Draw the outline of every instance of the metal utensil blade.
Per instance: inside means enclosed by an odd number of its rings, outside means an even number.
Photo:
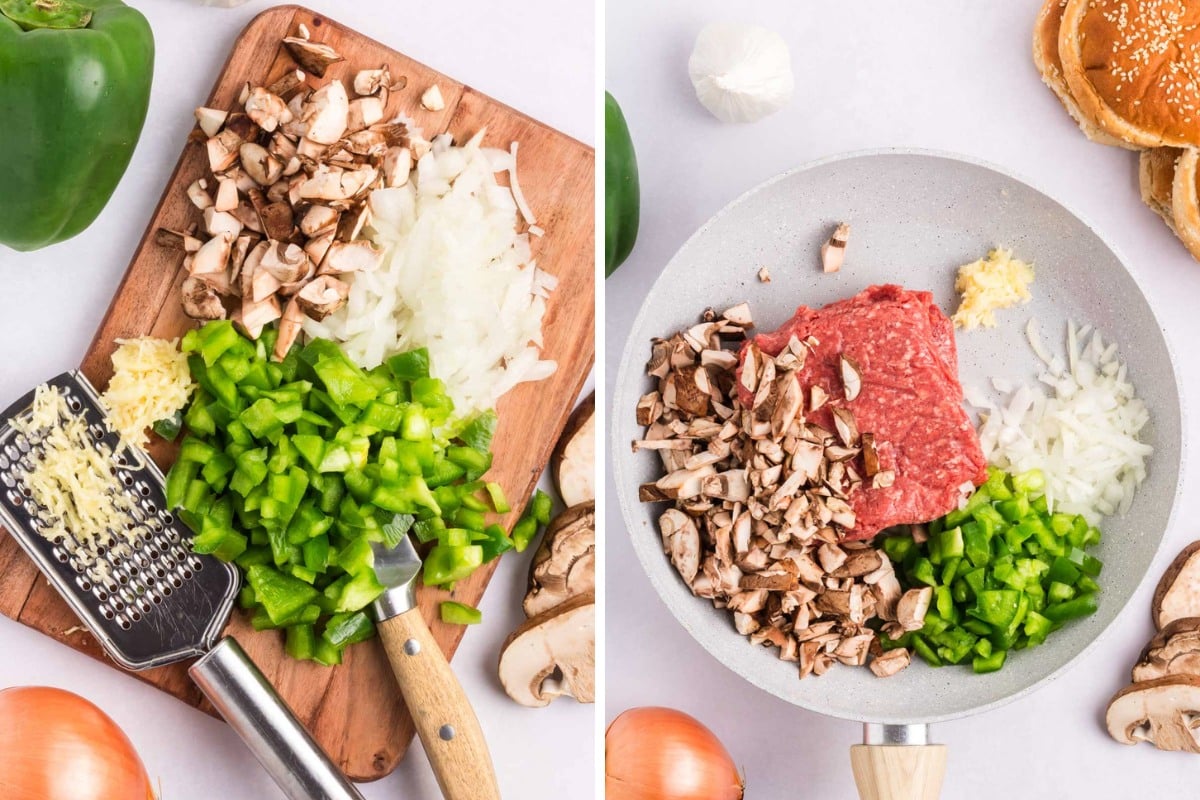
[[[374,557],[374,568],[377,578],[386,590],[374,603],[375,616],[377,620],[383,620],[401,614],[415,607],[415,582],[421,568],[422,562],[409,536],[405,534],[394,548],[388,548],[384,543],[374,542],[371,545]]]

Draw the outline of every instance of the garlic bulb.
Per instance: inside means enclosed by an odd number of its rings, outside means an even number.
[[[727,23],[711,23],[700,31],[689,61],[689,73],[699,101],[715,116],[724,122],[754,122],[778,110],[791,99],[794,83],[787,44],[777,33],[758,26]]]

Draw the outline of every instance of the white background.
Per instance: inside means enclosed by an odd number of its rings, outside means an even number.
[[[202,6],[193,0],[132,0],[151,21],[157,44],[154,90],[145,129],[127,174],[98,222],[72,241],[28,255],[0,248],[0,272],[9,300],[0,319],[0,408],[43,379],[79,364],[157,203],[193,122],[192,110],[206,98],[238,32],[270,2],[253,2],[234,10]],[[516,14],[510,4],[476,0],[418,4],[360,0],[353,3],[307,0],[307,5],[589,144],[594,141],[594,12],[590,3],[524,0]],[[282,796],[225,725],[112,668],[78,654],[17,623],[0,616],[0,687],[42,683],[67,688],[97,702],[128,732],[167,800],[260,799]],[[506,557],[481,605],[486,623],[469,630],[453,664],[475,706],[490,745],[503,795],[508,798],[582,798],[591,795],[593,755],[593,708],[564,699],[545,709],[527,710],[511,702],[496,681],[495,666],[501,643],[523,618],[519,607],[527,561],[519,555]],[[368,798],[432,798],[440,796],[419,744],[390,778],[361,787]]]
[[[935,147],[986,159],[1024,175],[1090,220],[1131,261],[1178,354],[1182,386],[1193,408],[1200,381],[1200,354],[1195,345],[1200,267],[1138,198],[1135,155],[1086,141],[1039,78],[1029,56],[1037,0],[982,3],[879,0],[731,3],[714,0],[607,0],[606,86],[620,100],[633,133],[641,175],[643,228],[633,256],[607,283],[607,379],[612,386],[629,324],[659,270],[691,233],[726,203],[771,176],[809,160],[844,151],[887,146]],[[1175,524],[1147,580],[1100,645],[1061,679],[1019,702],[987,714],[933,727],[934,738],[950,746],[945,798],[1173,797],[1191,794],[1200,761],[1143,747],[1121,747],[1100,728],[1107,699],[1128,680],[1128,670],[1151,631],[1147,609],[1155,581],[1174,553],[1200,533],[1194,522],[1200,510],[1196,481],[1187,477]],[[712,659],[671,617],[643,575],[625,533],[608,483],[607,719],[628,707],[657,704],[685,709],[714,728],[746,773],[750,798],[849,798],[855,796],[846,748],[860,740],[860,726],[793,708],[744,682]],[[757,22],[779,32],[790,45],[797,90],[790,107],[748,127],[718,123],[694,99],[685,65],[695,36],[704,23],[719,20]],[[645,343],[632,343],[640,359]]]

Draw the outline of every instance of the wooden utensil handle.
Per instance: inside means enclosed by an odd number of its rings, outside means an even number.
[[[851,748],[851,764],[859,794],[862,800],[935,800],[939,797],[946,766],[946,749],[944,745],[856,745]]]
[[[464,691],[430,631],[419,609],[413,609],[379,623],[378,631],[417,731],[446,800],[499,800],[500,796],[491,759],[481,727]]]

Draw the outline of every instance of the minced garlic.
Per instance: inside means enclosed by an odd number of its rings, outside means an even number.
[[[989,252],[988,257],[963,266],[959,268],[955,288],[962,296],[959,308],[952,317],[955,326],[968,330],[978,327],[995,327],[994,311],[1030,301],[1029,286],[1035,277],[1032,265],[1012,257],[1011,251],[998,248]]]
[[[101,401],[107,412],[109,423],[127,445],[143,447],[147,444],[146,430],[157,421],[169,418],[184,408],[194,387],[185,355],[179,351],[176,340],[143,337],[118,340],[119,347],[112,356],[114,374]]]

